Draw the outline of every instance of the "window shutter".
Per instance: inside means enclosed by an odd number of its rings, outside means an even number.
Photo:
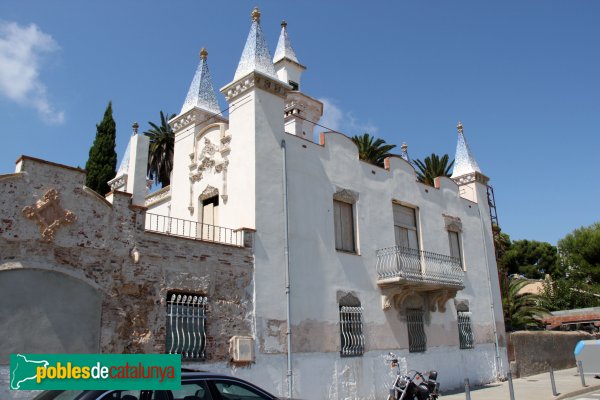
[[[337,201],[334,201],[334,219],[335,239],[335,243],[336,249],[343,249],[342,240],[342,224],[341,207],[341,203]]]
[[[461,259],[460,246],[459,238],[458,236],[458,232],[449,231],[450,253],[451,257]]]
[[[336,245],[336,249],[345,251],[354,252],[355,250],[354,230],[353,213],[353,208],[352,204],[334,200],[334,224]]]
[[[397,225],[403,225],[408,227],[412,227],[416,228],[415,209],[411,208],[397,204],[393,204],[394,224]]]
[[[341,203],[342,214],[342,249],[346,251],[354,251],[354,235],[353,218],[352,205],[347,203]]]

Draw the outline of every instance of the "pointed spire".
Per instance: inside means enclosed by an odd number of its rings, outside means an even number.
[[[180,113],[181,115],[195,107],[198,107],[212,113],[218,113],[220,112],[207,62],[208,53],[205,48],[202,48],[200,54],[200,62],[196,71]]]
[[[286,58],[299,64],[299,62],[291,44],[291,42],[287,34],[287,25],[286,21],[281,21],[281,31],[278,42],[273,59],[273,63]]]
[[[406,161],[410,163],[410,159],[407,150],[408,147],[406,143],[402,143],[401,148],[401,157]]]
[[[462,123],[458,122],[457,128],[458,132],[458,140],[456,150],[453,172],[451,177],[454,178],[464,175],[476,172],[482,173],[475,159],[472,154],[464,136]]]
[[[253,71],[257,71],[273,78],[277,78],[275,70],[262,29],[260,25],[260,11],[256,6],[252,13],[252,25],[236,71],[234,77],[234,81]]]

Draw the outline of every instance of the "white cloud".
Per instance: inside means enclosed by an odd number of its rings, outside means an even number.
[[[47,95],[45,86],[40,80],[40,62],[43,54],[57,51],[59,47],[55,40],[49,35],[43,32],[34,24],[23,27],[14,22],[0,21],[0,93],[9,99],[19,104],[33,107],[47,123],[60,124],[64,122],[64,112],[56,110],[50,102]]]
[[[326,98],[318,99],[324,104],[324,113],[319,123],[333,130],[341,132],[349,136],[360,135],[364,133],[377,134],[378,129],[375,125],[369,122],[362,122],[357,119],[352,112],[342,110],[334,100]]]

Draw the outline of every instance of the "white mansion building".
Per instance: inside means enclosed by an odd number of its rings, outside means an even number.
[[[319,143],[313,142],[313,128],[323,114],[323,104],[300,90],[304,67],[293,50],[283,22],[274,58],[270,54],[260,24],[260,12],[255,8],[249,34],[233,79],[220,90],[228,104],[228,119],[220,111],[208,68],[205,49],[180,113],[169,122],[176,135],[171,185],[146,196],[148,139],[135,131],[116,178],[111,181],[112,192],[105,199],[83,186],[84,171],[21,156],[15,174],[0,175],[0,293],[1,335],[14,338],[0,344],[0,365],[10,352],[178,352],[189,367],[228,372],[247,379],[276,394],[309,399],[383,399],[392,380],[386,355],[391,351],[401,356],[410,370],[438,369],[442,390],[460,386],[465,378],[476,384],[504,377],[508,367],[505,336],[488,198],[488,181],[469,150],[460,123],[453,178],[437,177],[434,188],[419,182],[406,154],[385,159],[385,169],[359,160],[357,148],[348,137],[337,132],[322,132]],[[33,282],[32,292],[41,293],[47,307],[15,301],[13,296],[23,296],[23,279]],[[32,328],[53,331],[40,343],[38,337],[14,334],[20,327],[24,333]],[[56,328],[54,321],[69,324],[77,318],[77,335]],[[88,298],[66,308],[63,303],[73,298]],[[23,315],[38,315],[41,322],[32,322]]]

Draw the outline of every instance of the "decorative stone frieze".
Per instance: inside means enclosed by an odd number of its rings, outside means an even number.
[[[489,178],[486,176],[478,172],[473,172],[475,173],[471,173],[454,178],[452,178],[456,183],[459,186],[475,182],[477,182],[481,183],[485,185],[489,182]]]
[[[145,202],[145,206],[147,207],[154,204],[167,199],[170,198],[170,186],[167,186],[157,191],[146,196]]]
[[[407,287],[389,288],[384,291],[381,297],[381,305],[383,310],[386,311],[392,309],[392,307],[399,311],[403,309],[408,298],[412,296],[421,296],[422,299],[427,299],[429,304],[428,310],[432,312],[438,311],[443,313],[446,309],[446,305],[447,301],[456,296],[457,290],[455,289],[441,289],[430,291],[423,290],[417,286],[413,287]]]
[[[209,185],[208,185],[200,195],[199,198],[200,202],[201,201],[211,198],[218,195],[218,189]]]
[[[58,229],[62,226],[75,222],[78,218],[74,213],[61,207],[58,191],[55,189],[50,189],[44,194],[42,198],[33,205],[24,207],[22,211],[23,215],[27,218],[35,220],[39,227],[42,241],[48,242],[52,242]]]
[[[336,192],[335,192],[333,196],[334,200],[336,200],[352,204],[357,202],[359,197],[359,193],[348,189],[344,189],[338,188]]]
[[[191,125],[206,125],[217,122],[223,122],[226,120],[217,114],[208,112],[207,111],[196,107],[178,116],[170,122],[173,131],[177,133],[183,129]]]
[[[462,223],[460,219],[460,218],[444,214],[443,214],[445,225],[446,230],[456,232],[462,232]]]
[[[201,180],[203,176],[203,173],[201,172],[196,172],[198,173],[194,173],[190,174],[190,182],[193,183],[197,182]]]
[[[221,89],[222,94],[223,94],[228,102],[233,100],[254,87],[262,89],[281,97],[285,97],[287,91],[292,87],[274,78],[269,77],[256,71],[253,71],[244,77]]]
[[[109,181],[108,180],[108,185],[109,185],[112,191],[118,190],[126,187],[128,175],[124,173],[120,175]]]

